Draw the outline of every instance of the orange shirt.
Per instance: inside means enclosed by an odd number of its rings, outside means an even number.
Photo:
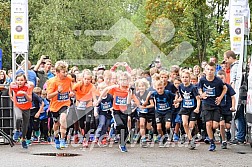
[[[112,88],[109,92],[113,97],[113,109],[115,110],[126,111],[127,109],[127,102],[128,90],[123,90],[119,88]]]
[[[32,95],[32,91],[33,87],[28,84],[23,85],[25,86],[19,87],[17,86],[19,85],[11,85],[10,88],[13,92],[13,97],[14,105],[22,110],[27,110],[31,108],[32,106],[32,102],[28,101],[26,97],[22,94],[17,94],[18,91],[23,91],[27,92],[27,94],[31,96]]]
[[[48,82],[47,93],[50,94],[57,91],[59,86],[61,85],[63,88],[62,92],[55,96],[50,100],[50,111],[54,112],[58,112],[61,107],[66,106],[70,106],[71,102],[70,101],[69,93],[71,90],[71,85],[72,79],[69,77],[64,78],[63,80],[58,78],[59,77],[55,77],[48,80]]]
[[[76,83],[73,88],[74,88],[74,90],[76,94],[76,105],[78,105],[79,101],[87,101],[85,102],[89,101],[87,105],[85,106],[90,107],[92,106],[93,93],[97,92],[96,91],[96,89],[94,85],[90,83],[90,84],[86,86],[80,83]]]

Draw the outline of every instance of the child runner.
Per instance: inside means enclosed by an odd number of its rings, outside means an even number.
[[[216,147],[213,137],[213,129],[217,129],[219,127],[220,115],[220,108],[219,106],[223,98],[227,91],[227,87],[220,78],[216,77],[215,74],[215,70],[216,68],[214,63],[210,61],[206,67],[206,76],[200,79],[198,88],[200,96],[202,99],[202,113],[206,122],[206,127],[208,136],[210,140],[210,144],[209,151],[214,151]]]
[[[26,141],[28,145],[31,144],[31,140],[30,142],[32,136],[32,132],[34,131],[33,136],[33,141],[39,141],[40,134],[39,127],[40,124],[39,119],[40,114],[43,110],[44,106],[44,102],[42,100],[40,96],[42,91],[40,87],[36,87],[33,89],[32,98],[32,108],[30,110],[30,119],[27,134],[27,141]]]
[[[10,84],[9,95],[14,104],[14,109],[16,120],[16,130],[13,136],[13,138],[16,142],[18,140],[21,123],[22,121],[22,135],[21,139],[22,147],[24,148],[28,148],[27,144],[25,140],[26,134],[28,129],[30,114],[30,109],[32,106],[32,90],[34,86],[31,82],[28,83],[27,80],[26,76],[21,73],[16,76],[15,81]]]
[[[170,138],[171,133],[170,135],[171,129],[170,131],[171,125],[172,117],[173,103],[174,99],[175,101],[175,95],[168,90],[165,90],[165,86],[163,81],[159,80],[155,82],[155,87],[156,91],[152,92],[150,98],[151,98],[150,101],[154,100],[154,104],[153,102],[150,103],[155,105],[155,116],[157,127],[157,129],[159,136],[158,136],[160,143],[159,147],[163,147],[166,145],[165,141],[167,140],[161,140],[161,139],[163,136],[162,123],[165,123],[165,126],[166,132],[164,132],[168,134],[168,141]]]
[[[44,107],[42,112],[41,112],[39,117],[40,121],[40,130],[42,138],[41,139],[42,143],[43,141],[47,142],[46,141],[50,142],[50,138],[48,136],[48,114],[49,106],[49,102],[46,98],[47,95],[46,90],[42,90],[41,97],[44,103]]]
[[[180,125],[182,122],[181,116],[179,114],[180,107],[178,105],[178,107],[174,109],[174,111],[172,115],[172,127],[174,128],[173,141],[175,142],[179,141],[179,133]],[[173,82],[173,83],[176,88],[177,90],[180,84],[181,84],[181,80],[180,77],[176,77]],[[178,94],[178,90],[175,94],[177,95]]]
[[[65,62],[61,61],[57,61],[55,65],[56,71],[56,76],[48,81],[47,93],[47,97],[50,101],[50,110],[52,114],[54,123],[53,127],[56,147],[58,149],[67,147],[65,145],[65,138],[67,126],[67,122],[66,120],[68,107],[70,106],[70,97],[74,97],[74,93],[72,91],[72,80],[71,78],[67,76],[67,72],[68,66]],[[61,139],[59,139],[59,128],[60,130],[60,134]]]
[[[194,85],[190,84],[190,72],[188,71],[184,71],[185,72],[182,72],[181,80],[182,78],[182,83],[183,84],[179,85],[179,93],[182,99],[181,104],[181,109],[179,113],[181,116],[182,114],[182,119],[184,130],[189,140],[189,149],[193,149],[196,147],[195,142],[192,137],[192,131],[196,123],[198,116],[200,105],[200,98],[197,89]]]
[[[84,147],[88,147],[88,142],[86,138],[86,137],[89,138],[89,136],[85,136],[86,133],[88,135],[91,128],[91,119],[93,115],[93,108],[92,99],[95,103],[96,99],[96,93],[95,95],[96,90],[95,86],[91,83],[92,77],[92,73],[88,71],[85,71],[84,74],[78,74],[77,78],[77,82],[73,87],[74,92],[75,90],[76,96],[77,115],[78,117],[79,123],[81,130],[81,135],[83,135],[83,141],[81,138],[79,142],[82,142],[83,146]],[[86,122],[86,126],[85,124]]]
[[[113,99],[112,95],[108,94],[104,95],[106,96],[103,96],[101,101],[96,108],[94,113],[95,117],[99,115],[99,124],[95,134],[95,137],[98,142],[98,144],[101,148],[103,146],[101,142],[101,140],[106,136],[104,136],[108,130],[108,128],[110,124],[112,117],[111,113],[112,109]],[[101,82],[98,86],[99,91],[102,92],[107,86],[107,85],[104,81],[102,84]]]
[[[153,104],[152,103],[151,107],[147,106],[140,106],[138,109],[140,120],[140,129],[141,141],[140,143],[142,147],[147,147],[146,132],[146,128],[149,132],[148,131],[149,135],[152,135],[153,133],[152,123],[155,117],[154,112]],[[136,82],[136,87],[137,87],[139,91],[136,95],[139,100],[141,105],[143,105],[145,102],[149,93],[148,88],[149,90],[149,82],[145,79],[141,79]],[[148,138],[150,139],[151,137],[149,136]],[[150,104],[149,101],[148,104]]]
[[[128,135],[127,121],[128,122],[127,106],[129,99],[127,99],[128,96],[131,91],[129,87],[130,80],[130,76],[131,75],[126,72],[122,72],[119,78],[119,85],[113,85],[105,88],[103,92],[101,94],[98,100],[98,103],[101,102],[102,98],[103,97],[109,92],[113,97],[113,117],[116,124],[116,128],[118,135],[119,133],[121,134],[121,138],[119,146],[121,152],[127,152],[126,144],[126,140]],[[137,104],[137,106],[139,106],[139,102],[133,93],[132,98]]]
[[[236,94],[234,90],[231,86],[231,85],[226,83],[227,88],[227,92],[224,97],[220,105],[221,107],[220,127],[220,132],[222,141],[222,145],[221,148],[223,149],[227,149],[227,144],[225,136],[225,128],[228,132],[229,131],[231,127],[232,113],[233,112],[235,111],[235,97],[234,95]],[[225,71],[221,70],[219,71],[218,71],[217,75],[225,84],[226,75]]]

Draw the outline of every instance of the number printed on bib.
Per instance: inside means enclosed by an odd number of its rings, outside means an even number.
[[[87,102],[83,101],[80,101],[77,107],[78,110],[86,110],[86,106]]]
[[[183,107],[186,108],[193,108],[195,104],[194,101],[194,99],[183,99]]]
[[[115,103],[117,105],[127,105],[127,97],[124,97],[116,96]]]
[[[148,113],[148,109],[144,108],[146,109],[140,109],[139,107],[138,112],[140,113],[144,113],[142,114]]]
[[[157,103],[157,109],[160,111],[169,110],[170,108],[169,104],[167,103]]]
[[[112,103],[110,102],[104,102],[106,103],[101,103],[101,110],[103,111],[107,111],[112,108]]]
[[[23,104],[28,102],[25,96],[16,96],[17,103],[19,104]]]
[[[69,93],[67,92],[65,93],[59,93],[57,98],[58,102],[59,100],[60,102],[69,100]]]

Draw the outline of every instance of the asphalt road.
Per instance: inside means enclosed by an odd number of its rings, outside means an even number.
[[[148,148],[141,148],[139,144],[133,145],[127,145],[128,151],[127,153],[122,153],[120,152],[117,144],[111,145],[107,147],[101,148],[96,145],[92,148],[84,149],[77,145],[70,146],[62,150],[56,150],[53,145],[47,144],[48,145],[36,144],[29,147],[29,149],[22,149],[20,145],[16,145],[12,148],[7,145],[0,145],[0,167],[5,167],[9,166],[12,167],[16,166],[23,167],[23,166],[30,167],[47,167],[51,166],[70,167],[84,166],[86,167],[115,166],[119,167],[121,166],[125,167],[128,166],[132,167],[153,166],[211,166],[245,166],[252,167],[252,149],[249,144],[243,145],[228,145],[228,150],[222,150],[218,144],[215,152],[209,152],[208,149],[209,145],[202,143],[196,146],[198,147],[194,150],[190,150],[183,145],[170,145],[166,148],[159,148],[157,144],[152,145]],[[79,154],[79,156],[69,157],[33,155],[39,153],[70,153]]]

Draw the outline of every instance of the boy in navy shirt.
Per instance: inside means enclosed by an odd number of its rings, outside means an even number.
[[[226,78],[226,74],[225,71],[221,70],[219,72],[218,70],[217,76],[226,84],[227,88],[227,92],[222,100],[221,104],[220,105],[221,109],[220,126],[220,132],[222,141],[222,145],[221,148],[223,149],[227,149],[227,143],[225,137],[225,127],[227,131],[229,131],[231,127],[232,113],[233,112],[235,111],[235,94],[236,94],[233,88],[229,84],[225,83]]]
[[[220,104],[223,98],[227,91],[227,87],[220,78],[216,77],[215,74],[215,64],[211,61],[207,66],[205,72],[206,70],[206,76],[200,79],[198,88],[200,96],[202,99],[202,110],[204,119],[206,123],[207,134],[208,134],[210,141],[210,146],[209,151],[214,151],[216,147],[213,137],[213,129],[217,129],[219,127],[220,115]]]
[[[165,90],[164,82],[159,80],[155,82],[155,87],[156,91],[152,92],[150,98],[150,105],[146,108],[152,108],[150,107],[155,106],[155,116],[157,127],[157,129],[159,136],[160,141],[163,134],[162,127],[162,123],[166,123],[165,124],[166,131],[169,135],[170,131],[172,118],[173,102],[175,98],[175,95],[168,90]],[[164,143],[166,141],[161,141],[160,143],[160,147],[164,147],[165,146]],[[153,102],[154,100],[154,104]]]

